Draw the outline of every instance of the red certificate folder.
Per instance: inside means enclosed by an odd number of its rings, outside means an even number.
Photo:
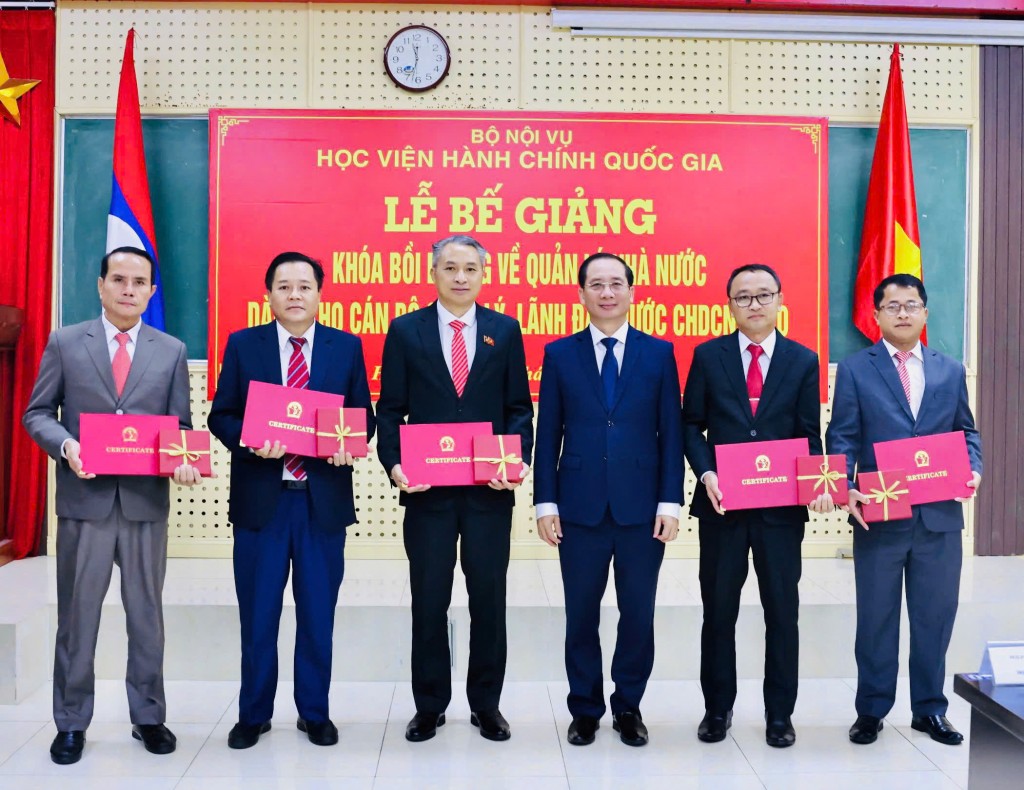
[[[858,484],[860,492],[864,495],[871,498],[870,502],[862,503],[861,508],[862,516],[866,522],[876,522],[906,519],[912,516],[911,503],[904,470],[897,469],[893,470],[880,470],[876,472],[858,474]]]
[[[874,445],[877,467],[883,469],[901,469],[905,471],[911,505],[950,500],[959,497],[970,498],[974,491],[965,484],[973,478],[964,433],[959,431],[877,443]]]
[[[491,422],[475,423],[417,424],[400,426],[401,466],[411,486],[426,484],[433,486],[449,486],[474,485],[473,436],[489,435],[494,431]]]
[[[351,408],[331,409],[319,408],[316,415],[317,437],[317,455],[322,458],[328,458],[339,452],[349,453],[354,457],[366,457],[368,453],[367,430],[367,412],[365,408]]]
[[[846,455],[826,455],[824,456],[805,456],[796,458],[796,466],[799,504],[808,505],[824,492],[830,494],[834,503],[838,505],[848,504],[848,485]]]
[[[127,415],[82,413],[80,417],[80,433],[81,457],[84,472],[100,475],[159,475],[158,437],[161,430],[176,430],[179,426],[178,417],[161,415]]]
[[[512,482],[520,481],[523,468],[523,461],[520,435],[498,435],[474,436],[473,443],[474,482],[486,484],[493,479],[505,479]]]
[[[721,505],[727,510],[735,510],[798,505],[798,490],[796,476],[796,458],[810,454],[807,438],[794,439],[720,445],[716,446],[717,476],[724,499]]]
[[[173,476],[175,469],[182,464],[188,464],[195,467],[203,477],[212,477],[211,458],[211,437],[209,431],[161,430],[158,436],[158,455],[159,473],[164,476]]]
[[[344,397],[338,394],[252,381],[249,386],[241,435],[241,446],[260,448],[268,440],[272,443],[276,440],[286,447],[288,453],[317,458],[316,413],[318,408],[343,408]]]

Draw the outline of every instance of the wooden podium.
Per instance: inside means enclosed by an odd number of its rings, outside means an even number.
[[[0,391],[7,393],[0,405],[0,566],[12,559],[7,550],[10,546],[6,529],[6,516],[8,508],[7,481],[11,458],[11,427],[13,423],[13,398],[9,396],[13,389],[14,377],[14,351],[24,320],[24,311],[16,307],[0,304]]]

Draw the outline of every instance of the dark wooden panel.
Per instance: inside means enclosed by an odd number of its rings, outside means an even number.
[[[1021,417],[1021,393],[1024,386],[1024,358],[1020,343],[1024,332],[1024,185],[1024,49],[1017,47],[981,47],[981,168],[979,316],[979,379],[978,420],[985,448],[985,478],[977,509],[975,548],[978,555],[1024,555],[1024,494],[1021,490],[1024,476],[1019,467],[1018,450],[1024,442],[1024,421]]]

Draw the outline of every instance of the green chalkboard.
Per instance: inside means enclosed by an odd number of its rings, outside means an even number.
[[[151,118],[143,121],[147,167],[164,292],[167,331],[186,342],[190,359],[206,358],[208,283],[208,122],[206,118]],[[112,174],[113,118],[67,118],[63,127],[63,182],[60,249],[60,315],[63,326],[98,316],[99,304],[96,285],[100,260],[104,253]]]
[[[922,251],[923,277],[929,299],[928,345],[961,361],[964,357],[966,306],[968,166],[969,140],[965,129],[921,129],[911,129],[911,144]],[[856,274],[867,189],[876,136],[875,127],[829,127],[829,328],[831,361],[839,361],[870,342],[851,324],[853,286]]]
[[[207,351],[208,255],[208,120],[191,118],[151,118],[143,121],[147,161],[167,308],[168,331],[186,341],[191,358],[205,358]],[[966,301],[964,294],[967,261],[968,133],[963,129],[912,129],[911,136],[925,278],[929,293],[929,345],[960,360],[963,356]],[[61,259],[61,321],[65,324],[84,320],[99,314],[95,283],[105,243],[106,214],[109,205],[113,119],[71,118],[64,121]],[[831,361],[838,361],[869,343],[851,324],[852,296],[868,180],[876,133],[873,127],[832,126],[829,130],[829,324]]]

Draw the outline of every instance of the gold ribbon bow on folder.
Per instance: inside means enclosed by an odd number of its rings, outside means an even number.
[[[506,453],[504,446],[503,436],[498,434],[499,452],[501,457],[496,458],[482,457],[473,457],[473,462],[489,463],[497,465],[496,476],[507,481],[507,477],[506,473],[508,464],[519,464],[523,462],[523,459],[510,452]]]
[[[345,452],[345,439],[349,437],[367,436],[367,432],[356,432],[352,430],[351,426],[344,425],[344,418],[343,409],[339,409],[338,423],[332,431],[323,432],[319,431],[315,434],[319,436],[336,438],[339,443],[339,452]]]
[[[898,501],[899,496],[906,495],[910,493],[908,489],[898,489],[899,483],[895,482],[886,487],[881,471],[878,475],[882,489],[870,489],[869,492],[875,499],[875,504],[881,504],[883,507],[883,520],[888,521],[889,517],[888,505],[889,501]]]
[[[838,488],[835,482],[843,477],[843,474],[836,470],[831,470],[827,460],[820,465],[820,474],[802,475],[797,476],[797,480],[812,480],[816,481],[812,490],[816,492],[819,486],[823,486],[823,493],[827,493],[830,486],[832,491],[838,493]]]
[[[211,451],[190,449],[187,446],[186,431],[181,429],[181,444],[171,443],[169,448],[160,448],[158,452],[166,454],[174,458],[181,458],[191,464],[197,462],[201,455],[209,455]]]

